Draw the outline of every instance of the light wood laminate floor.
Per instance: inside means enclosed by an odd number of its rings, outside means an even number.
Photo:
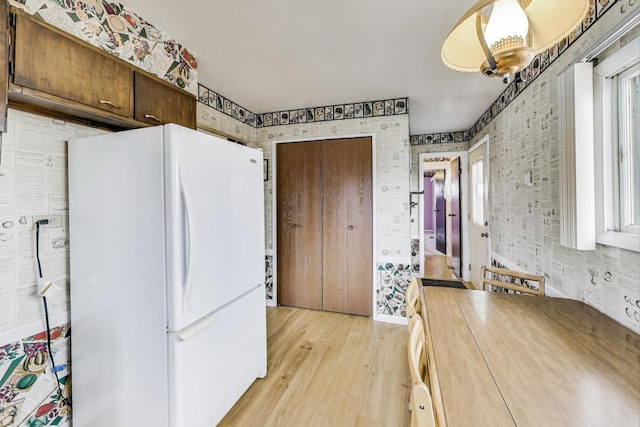
[[[332,427],[367,426],[409,426],[410,416],[407,405],[410,385],[406,353],[407,327],[403,325],[385,324],[366,317],[280,306],[267,308],[268,350],[268,373],[266,378],[257,380],[221,422],[218,426],[328,426]]]

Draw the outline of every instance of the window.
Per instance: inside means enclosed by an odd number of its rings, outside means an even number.
[[[617,81],[618,127],[620,202],[620,231],[638,234],[640,229],[640,151],[639,147],[640,131],[640,64],[636,63],[613,78]]]
[[[472,164],[472,190],[473,194],[472,213],[473,222],[479,225],[483,225],[485,221],[484,214],[484,186],[483,182],[484,174],[484,169],[483,160],[479,159]]]
[[[605,59],[594,68],[596,143],[596,191],[601,211],[597,213],[597,242],[603,244],[640,252],[640,80],[640,37],[635,39]]]

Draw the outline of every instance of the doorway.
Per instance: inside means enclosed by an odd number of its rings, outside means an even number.
[[[490,188],[489,177],[489,137],[485,136],[479,142],[469,149],[470,173],[468,178],[470,189],[469,197],[470,207],[470,223],[469,227],[470,239],[470,280],[477,289],[481,289],[481,265],[490,265],[489,250],[490,246],[489,227],[489,192]]]
[[[466,177],[462,175],[462,171],[466,168],[468,159],[467,152],[441,152],[439,153],[423,153],[419,155],[419,189],[422,194],[420,204],[420,273],[422,277],[426,277],[430,274],[427,266],[444,265],[444,261],[436,257],[442,256],[447,259],[446,265],[455,272],[455,276],[465,281],[469,281],[468,260],[468,224],[466,220],[468,211],[466,198],[467,186]]]
[[[278,278],[276,295],[278,304],[369,316],[373,314],[373,152],[371,137],[360,137],[284,143],[275,144],[276,163],[275,190],[275,228],[277,259],[275,264]]]

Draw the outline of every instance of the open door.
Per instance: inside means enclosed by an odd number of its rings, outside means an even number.
[[[450,192],[451,196],[450,201],[450,211],[448,215],[451,221],[451,254],[452,266],[456,274],[460,278],[462,278],[461,271],[461,227],[460,196],[460,158],[456,157],[451,161],[450,184]]]
[[[489,212],[488,199],[489,184],[488,139],[485,139],[470,150],[469,158],[470,170],[469,178],[470,184],[469,198],[470,210],[470,223],[469,227],[470,239],[470,274],[472,282],[477,289],[481,289],[481,269],[482,265],[488,265],[490,261],[489,252]]]

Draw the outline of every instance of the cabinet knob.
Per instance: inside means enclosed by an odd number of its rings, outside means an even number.
[[[99,99],[99,103],[104,105],[108,105],[115,109],[121,109],[121,107],[116,105],[112,102],[108,100]]]
[[[454,217],[457,215],[455,214],[448,214],[449,217]]]
[[[350,225],[346,228],[349,230],[353,230],[355,228],[351,225]]]
[[[155,116],[150,114],[145,114],[144,117],[150,119],[151,119],[157,122],[161,122],[161,120]]]

